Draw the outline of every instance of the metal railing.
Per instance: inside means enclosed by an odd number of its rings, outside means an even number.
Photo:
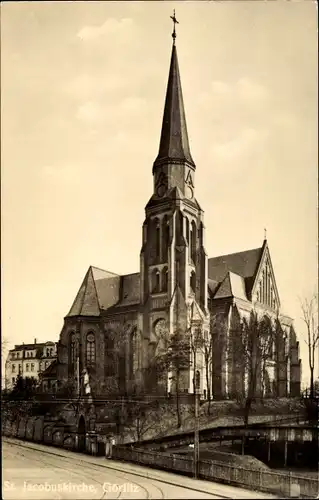
[[[254,490],[267,492],[288,497],[316,498],[319,491],[319,478],[302,477],[291,473],[282,473],[264,469],[256,469],[232,465],[212,460],[200,460],[198,464],[198,476],[203,479],[245,487]],[[112,458],[141,464],[156,468],[173,471],[177,471],[186,475],[193,476],[194,468],[193,457],[162,452],[158,452],[141,449],[116,446],[113,450]]]

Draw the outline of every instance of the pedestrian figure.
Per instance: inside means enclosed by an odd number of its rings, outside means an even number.
[[[105,456],[106,458],[110,458],[110,438],[108,437],[106,438],[105,447]]]
[[[112,458],[112,449],[115,444],[115,438],[113,437],[111,437],[109,441],[109,458]]]

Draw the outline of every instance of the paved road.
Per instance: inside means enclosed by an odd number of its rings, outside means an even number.
[[[2,445],[2,498],[6,500],[33,499],[98,499],[102,500],[113,499],[196,499],[231,498],[235,499],[252,498],[275,498],[275,497],[225,485],[192,479],[174,474],[125,463],[125,464],[102,458],[92,457],[32,443],[26,443],[16,440],[4,438]]]

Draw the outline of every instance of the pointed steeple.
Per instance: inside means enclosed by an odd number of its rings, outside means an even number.
[[[190,152],[185,113],[182,92],[182,91],[177,54],[175,42],[175,38],[173,36],[173,42],[170,66],[166,95],[161,134],[159,152],[153,167],[153,171],[156,166],[171,163],[186,163],[195,169],[195,165]]]

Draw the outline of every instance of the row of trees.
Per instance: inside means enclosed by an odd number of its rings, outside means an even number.
[[[181,379],[184,372],[191,367],[194,374],[193,381],[193,392],[196,393],[197,358],[201,357],[204,361],[208,405],[207,412],[211,413],[212,387],[212,368],[214,352],[214,335],[218,342],[223,340],[227,326],[223,316],[213,315],[211,319],[210,332],[205,331],[200,324],[185,331],[178,329],[172,334],[165,332],[156,340],[155,353],[150,361],[145,378],[152,379],[159,385],[167,383],[167,378],[174,389],[176,404],[177,427],[181,427],[180,399],[179,401]],[[236,330],[232,339],[232,347],[227,350],[226,361],[235,355],[240,364],[245,381],[245,389],[242,396],[244,422],[247,426],[253,402],[256,397],[257,393],[265,394],[265,386],[267,378],[267,367],[272,363],[275,371],[279,348],[283,348],[283,342],[280,346],[280,317],[277,317],[274,326],[269,318],[252,310],[249,317],[244,317]],[[310,381],[310,396],[314,397],[314,369],[316,349],[319,345],[319,340],[317,316],[317,298],[315,295],[311,301],[303,301],[302,306],[303,318],[307,328],[307,343],[309,355]]]
[[[192,327],[187,330],[177,329],[172,335],[164,330],[155,340],[153,347],[153,354],[149,359],[149,364],[143,371],[140,379],[126,387],[119,372],[117,377],[110,378],[109,385],[104,393],[122,395],[110,403],[122,424],[126,426],[137,441],[148,432],[158,417],[159,406],[158,399],[148,397],[146,387],[142,382],[146,380],[158,387],[174,386],[175,411],[177,428],[182,426],[180,391],[184,375],[191,366],[193,374],[193,392],[196,393],[198,383],[196,375],[198,366],[198,359],[203,358],[208,399],[207,412],[211,413],[212,387],[212,369],[214,353],[214,345],[223,339],[227,326],[223,316],[213,315],[211,319],[210,331],[206,331],[200,323],[191,322]],[[268,362],[274,358],[274,345],[277,341],[277,333],[267,318],[260,316],[253,310],[248,318],[244,318],[238,327],[232,340],[232,349],[228,348],[228,356],[233,356],[234,352],[241,365],[242,372],[245,376],[245,392],[242,399],[244,423],[248,424],[252,404],[256,395],[259,378],[264,380]],[[310,380],[310,395],[314,396],[314,370],[316,349],[319,343],[317,315],[317,296],[310,301],[303,301],[302,311],[307,330],[307,343],[309,356]],[[43,400],[40,405],[41,396],[31,380],[18,378],[14,390],[4,398],[11,401],[19,412],[32,401],[33,407],[43,412],[51,410],[48,405],[43,404],[49,401],[47,395],[43,395]],[[114,359],[125,361],[125,353],[132,348],[131,332],[121,325],[113,329],[113,349]],[[74,394],[74,384],[65,384],[54,397],[58,400],[62,398],[71,401]],[[122,362],[122,367],[126,364]]]

